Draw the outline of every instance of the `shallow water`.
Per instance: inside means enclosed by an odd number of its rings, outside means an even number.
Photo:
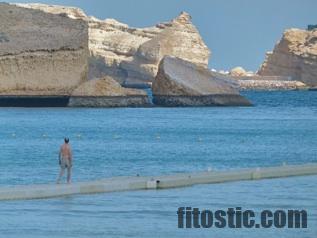
[[[249,167],[280,165],[284,162],[291,164],[300,164],[310,162],[317,162],[317,92],[290,91],[292,92],[247,92],[243,93],[256,105],[252,107],[167,108],[74,109],[68,108],[0,108],[0,141],[1,145],[0,160],[0,186],[19,184],[54,183],[58,172],[57,158],[59,146],[66,135],[70,138],[74,153],[74,181],[82,181],[122,175],[152,175],[205,170],[209,167],[219,170]],[[175,212],[179,204],[187,204],[204,208],[215,208],[233,206],[253,207],[259,209],[264,207],[272,209],[279,206],[290,208],[294,206],[302,208],[307,206],[312,212],[312,219],[316,228],[316,188],[317,176],[308,177],[200,186],[173,190],[133,192],[74,197],[35,201],[1,202],[2,212],[0,219],[2,224],[0,234],[6,237],[26,237],[57,236],[146,237],[157,235],[156,237],[209,237],[215,233],[228,238],[231,231],[227,229],[220,231],[183,231],[176,228],[176,217]],[[257,231],[245,230],[236,237],[243,237],[247,234],[266,237],[276,233],[276,237],[317,237],[316,230],[283,232],[270,229]],[[57,233],[50,233],[55,229]]]
[[[192,171],[205,170],[209,167],[217,169],[279,165],[285,162],[291,164],[311,162],[316,161],[317,147],[317,92],[297,92],[246,93],[257,106],[253,107],[235,107],[221,108],[217,107],[195,108],[140,108],[94,109],[44,108],[40,109],[6,108],[0,108],[0,141],[1,145],[0,162],[1,185],[45,183],[54,181],[58,171],[57,160],[58,149],[65,136],[70,137],[74,152],[74,181],[80,181],[122,175],[133,175],[162,174]]]
[[[89,195],[85,195],[43,200],[15,201],[1,202],[0,231],[0,237],[23,237],[27,238],[40,237],[178,237],[221,237],[225,238],[234,237],[238,238],[251,237],[265,238],[270,237],[289,238],[294,237],[317,238],[317,216],[316,203],[317,189],[316,184],[317,176],[302,177],[268,180],[238,182],[221,184],[201,185],[192,187],[153,191],[155,190]],[[191,206],[214,211],[220,209],[226,210],[230,207],[241,206],[244,210],[251,209],[257,212],[267,209],[274,211],[278,209],[305,209],[308,213],[308,229],[302,229],[273,229],[256,228],[250,229],[245,228],[237,229],[224,228],[194,229],[177,229],[177,208],[181,206]]]

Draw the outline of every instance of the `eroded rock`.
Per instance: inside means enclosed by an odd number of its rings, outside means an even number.
[[[282,38],[275,46],[273,52],[268,52],[266,58],[264,62],[261,66],[258,72],[259,75],[273,75],[290,76],[294,80],[301,81],[308,85],[312,87],[317,87],[317,29],[311,31],[296,29],[290,29],[285,31]]]
[[[69,106],[74,107],[124,107],[149,106],[149,100],[147,94],[144,90],[136,89],[130,89],[122,87],[118,82],[109,77],[104,77],[106,78],[90,80],[81,84],[74,90],[72,94],[69,102]]]
[[[88,51],[88,27],[86,21],[72,19],[64,16],[46,13],[42,11],[32,9],[28,9],[4,3],[0,3],[0,94],[5,95],[67,95],[79,84],[87,79],[87,75],[88,65],[87,61]]]
[[[207,68],[210,51],[203,41],[196,27],[192,24],[190,14],[183,12],[170,22],[157,24],[156,26],[144,28],[134,28],[113,19],[100,20],[94,17],[88,17],[81,9],[69,7],[40,4],[20,4],[24,7],[39,9],[43,11],[58,14],[64,14],[71,18],[82,19],[88,23],[89,27],[89,49],[90,53],[89,66],[89,79],[98,78],[105,76],[110,76],[122,84],[127,85],[149,85],[154,79],[157,73],[159,63],[164,55],[176,56]]]
[[[249,101],[240,95],[237,89],[234,88],[234,83],[231,79],[222,78],[209,70],[187,61],[175,57],[165,56],[160,63],[158,73],[152,87],[154,103],[163,106],[241,106],[252,105]]]
[[[288,80],[279,80],[265,79],[265,78],[270,76],[259,76],[257,77],[250,77],[250,79],[241,79],[237,80],[237,81],[239,85],[239,89],[246,90],[261,90],[265,91],[284,90],[303,90],[308,89],[308,86],[300,81]],[[262,79],[258,79],[258,77],[260,78]]]
[[[146,81],[153,81],[157,73],[159,61],[166,55],[174,56],[204,67],[208,67],[208,62],[210,51],[203,41],[198,31],[191,21],[191,17],[187,12],[183,12],[160,32],[150,40],[145,42],[139,46],[138,50],[134,56],[130,61],[123,61],[122,67],[127,70],[128,78],[136,78],[143,79]]]
[[[232,69],[231,69],[229,74],[232,76],[246,76],[247,74],[246,70],[244,68],[240,67],[236,67]]]

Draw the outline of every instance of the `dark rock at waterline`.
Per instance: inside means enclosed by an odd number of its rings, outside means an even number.
[[[221,78],[209,70],[178,58],[169,56],[165,56],[160,63],[158,73],[152,86],[154,104],[165,106],[250,106],[251,104],[247,99],[240,95],[238,90],[234,86],[234,82],[229,79]]]
[[[42,95],[0,95],[0,107],[66,107],[68,104],[69,100],[69,96],[65,95],[46,95],[48,96]]]
[[[151,105],[149,101],[147,96],[135,95],[130,95],[128,96],[104,96],[106,97],[100,96],[95,97],[93,96],[72,96],[69,101],[68,106],[73,107],[150,107]]]
[[[245,98],[240,95],[224,94],[215,95],[217,94],[213,95],[201,96],[155,96],[153,100],[153,103],[157,105],[172,107],[185,106],[250,106],[251,104]]]

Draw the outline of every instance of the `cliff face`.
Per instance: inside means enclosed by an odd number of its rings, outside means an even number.
[[[151,39],[141,44],[132,59],[126,60],[122,62],[121,67],[127,71],[128,76],[127,81],[133,82],[138,80],[153,81],[157,73],[160,60],[166,55],[174,56],[207,68],[210,52],[200,36],[198,31],[195,26],[191,22],[191,16],[183,11],[179,16],[170,22],[164,25],[164,29]]]
[[[0,94],[13,95],[59,95],[68,94],[79,84],[87,78],[88,32],[88,28],[87,23],[81,20],[76,20],[60,15],[49,14],[41,11],[19,7],[0,2]]]
[[[89,48],[90,52],[89,65],[89,78],[99,78],[105,76],[110,76],[122,84],[128,85],[141,83],[142,84],[152,82],[158,70],[158,64],[164,55],[169,55],[176,56],[207,68],[210,52],[200,36],[198,31],[195,26],[191,23],[191,17],[186,13],[182,13],[170,22],[164,23],[160,23],[155,26],[146,28],[133,28],[128,26],[113,19],[100,20],[94,17],[87,17],[82,10],[75,8],[59,6],[52,6],[41,4],[21,4],[21,6],[37,9],[56,14],[64,14],[71,18],[85,20],[89,26]]]
[[[317,86],[317,30],[310,31],[295,29],[291,29],[284,32],[282,39],[275,45],[273,52],[267,53],[266,59],[260,68],[258,72],[259,75],[270,75],[291,76],[293,80],[297,80],[301,81],[310,86],[315,87]]]
[[[132,61],[140,45],[155,36],[160,31],[157,27],[140,29],[132,28],[113,19],[99,20],[95,18],[89,18],[89,47],[90,51],[89,68],[89,79],[107,76],[111,76],[119,82],[123,84],[128,79],[129,68],[123,68],[122,66],[123,62],[127,62]]]

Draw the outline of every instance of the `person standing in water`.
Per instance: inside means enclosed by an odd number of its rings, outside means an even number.
[[[59,184],[62,177],[63,177],[66,168],[67,170],[67,182],[68,184],[71,183],[71,175],[72,163],[73,159],[71,146],[70,146],[69,142],[69,138],[65,138],[64,140],[64,144],[62,145],[61,146],[59,153],[59,159],[60,171],[59,176],[57,180],[57,184]]]

